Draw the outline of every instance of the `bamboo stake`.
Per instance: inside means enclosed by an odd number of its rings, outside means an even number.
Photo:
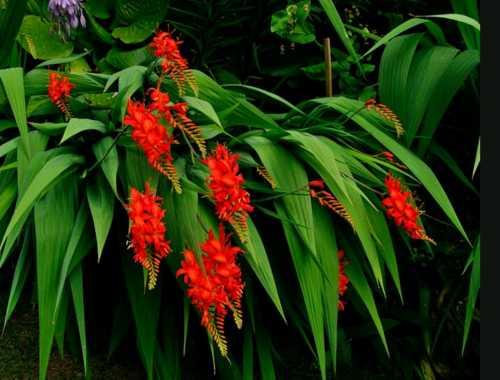
[[[326,90],[326,96],[331,98],[332,94],[332,86],[331,65],[331,58],[330,41],[329,37],[324,39],[325,68]]]

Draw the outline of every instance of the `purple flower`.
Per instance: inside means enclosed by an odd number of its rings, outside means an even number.
[[[70,27],[77,28],[80,22],[81,26],[86,28],[86,22],[82,10],[81,0],[50,0],[49,2],[48,9],[51,14],[51,22],[57,17],[51,29],[51,35],[56,32],[60,34],[62,29],[68,37],[70,35]],[[66,41],[62,35],[63,41]]]

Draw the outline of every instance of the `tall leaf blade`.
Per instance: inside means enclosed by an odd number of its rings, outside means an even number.
[[[113,219],[114,199],[111,187],[107,183],[105,176],[101,171],[95,171],[89,174],[86,182],[87,192],[87,197],[91,212],[94,224],[98,248],[98,262],[100,260],[102,253]]]
[[[28,0],[18,0],[16,1],[7,2],[0,21],[0,34],[3,42],[0,47],[0,68],[4,66],[7,58],[11,52],[13,44],[21,26]]]
[[[100,140],[96,143],[92,147],[97,160],[103,160],[100,165],[111,187],[116,195],[118,195],[117,184],[117,176],[119,164],[119,159],[117,150],[116,145],[113,144],[113,139],[108,136]],[[102,158],[106,155],[104,159]]]
[[[472,266],[472,270],[470,283],[469,290],[469,296],[467,301],[466,312],[466,318],[464,328],[464,332],[462,348],[462,356],[464,351],[468,335],[476,301],[479,292],[480,286],[480,238],[479,238],[473,250],[474,254]]]
[[[49,358],[55,331],[54,316],[56,308],[56,297],[64,255],[71,233],[75,217],[75,200],[78,190],[75,177],[71,176],[56,184],[49,192],[36,203],[34,210],[34,219],[36,235],[36,252],[39,310],[40,346],[39,350],[40,380],[45,379]]]

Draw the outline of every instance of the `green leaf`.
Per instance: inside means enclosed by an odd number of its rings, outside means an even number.
[[[53,65],[58,65],[72,62],[81,58],[93,51],[91,50],[90,50],[80,54],[73,54],[67,57],[50,59],[41,63],[34,68],[37,68]]]
[[[477,151],[474,165],[472,177],[474,177],[476,171],[480,162],[480,139],[479,139]]]
[[[26,230],[27,232],[24,237],[22,248],[16,266],[6,311],[2,335],[5,330],[6,324],[14,309],[18,301],[30,270],[33,260],[33,255],[28,255],[30,244],[32,239],[31,228],[31,223],[28,223]]]
[[[0,46],[0,68],[5,67],[6,61],[11,52],[17,35],[22,24],[25,11],[28,0],[20,0],[16,1],[11,1],[7,2],[3,11],[1,20],[0,21],[0,36],[2,36],[2,43]]]
[[[218,116],[211,104],[207,101],[193,97],[186,96],[182,98],[188,102],[189,107],[195,109],[207,117],[212,121],[223,131],[223,128]]]
[[[473,250],[473,260],[471,278],[469,288],[469,294],[467,302],[466,311],[466,318],[464,326],[464,331],[462,349],[462,354],[463,356],[468,335],[476,301],[479,292],[480,286],[480,237],[477,241]]]
[[[410,68],[417,46],[423,35],[424,34],[413,34],[397,37],[390,41],[384,51],[382,57],[380,67],[379,87],[381,103],[387,105],[399,116],[403,116],[407,107],[406,102],[407,85]]]
[[[78,245],[86,238],[84,231],[85,231],[90,214],[87,202],[83,201],[78,212],[64,256],[64,260],[62,264],[57,292],[56,295],[56,310],[57,310],[62,299],[67,277],[71,270],[70,265],[73,260],[75,253],[78,249]],[[54,319],[56,318],[56,314],[54,314]],[[81,263],[80,259],[77,264]]]
[[[254,363],[253,356],[253,350],[254,352],[252,333],[252,328],[248,324],[244,327],[243,350],[243,380],[254,380],[253,361]]]
[[[95,20],[92,11],[92,7],[89,7],[87,4],[83,3],[83,7],[86,11],[86,18],[88,21],[88,29],[92,37],[93,37],[108,46],[115,46],[117,43],[117,41],[113,39],[111,34]]]
[[[336,233],[338,240],[339,247],[345,251],[347,261],[350,263],[345,266],[345,273],[349,281],[358,293],[365,305],[374,323],[383,343],[389,357],[390,356],[381,320],[378,314],[373,295],[368,282],[357,257],[345,237],[341,233],[337,232]],[[350,294],[348,289],[346,294]]]
[[[0,70],[0,79],[3,83],[3,88],[5,89],[7,97],[11,105],[14,116],[21,135],[22,144],[24,151],[27,156],[29,161],[31,157],[28,135],[28,131],[26,115],[26,108],[23,75],[23,68],[12,68],[8,69]]]
[[[9,129],[18,127],[16,126],[18,125],[14,122],[9,120],[0,120],[0,132]]]
[[[107,62],[117,69],[124,69],[128,68],[132,66],[146,66],[155,60],[154,53],[148,51],[148,44],[146,46],[136,49],[129,51],[124,50],[120,48],[115,48],[109,51],[106,57]]]
[[[59,144],[61,144],[65,141],[79,133],[85,131],[90,130],[94,130],[98,131],[102,133],[108,133],[108,127],[99,121],[90,119],[84,119],[72,118],[69,122],[67,127],[61,140]]]
[[[406,144],[409,148],[417,133],[426,111],[431,102],[433,92],[437,89],[444,74],[453,61],[455,56],[459,51],[456,49],[436,46],[427,48],[421,49],[416,53],[412,60],[406,85],[406,92],[405,96],[406,102],[403,114],[398,114],[405,130],[407,132],[404,136]]]
[[[39,196],[44,193],[49,185],[53,185],[63,178],[61,175],[66,169],[73,169],[73,171],[77,169],[76,164],[85,164],[85,158],[80,155],[70,153],[68,154],[62,154],[51,159],[45,162],[43,166],[30,183],[26,186],[26,190],[20,196],[13,215],[0,245],[0,249],[4,246],[7,238],[18,222],[25,223],[22,219],[26,220],[27,212],[31,209]]]
[[[37,281],[39,312],[40,343],[39,356],[40,380],[45,379],[47,367],[55,331],[54,316],[56,312],[56,297],[60,275],[66,249],[73,227],[75,215],[75,201],[77,193],[76,177],[72,176],[67,178],[53,186],[51,190],[35,204],[34,217],[36,236],[36,253]],[[53,159],[46,164],[44,169],[59,159],[65,157],[63,155]],[[30,194],[28,190],[23,200]],[[16,212],[20,209],[21,203],[16,210]],[[39,186],[39,180],[34,183]],[[44,172],[43,168],[40,173]]]
[[[88,174],[86,183],[87,189],[87,196],[94,224],[98,248],[98,261],[99,263],[102,253],[113,219],[114,199],[111,187],[108,186],[105,176],[101,171],[95,171]]]
[[[116,15],[119,20],[130,26],[118,27],[113,30],[113,37],[118,38],[128,44],[132,44],[141,42],[148,38],[153,32],[157,25],[161,23],[169,6],[170,0],[148,0],[140,2],[132,0],[118,0],[116,11]]]
[[[101,163],[100,166],[116,196],[118,197],[117,182],[117,176],[119,164],[119,160],[116,145],[113,144],[113,139],[108,136],[100,140],[92,146],[95,155],[97,160],[101,160],[107,152],[107,155]]]
[[[88,379],[90,376],[90,365],[88,357],[86,338],[85,323],[84,308],[83,285],[83,274],[82,265],[81,263],[71,272],[70,279],[70,284],[73,298],[77,321],[81,344],[84,365],[85,373]]]
[[[28,43],[25,36],[29,36],[32,40],[36,51],[36,59],[48,60],[49,59],[67,57],[73,52],[73,43],[70,39],[67,43],[64,43],[59,35],[55,34],[51,36],[50,29],[52,24],[49,22],[44,22],[40,17],[32,15],[28,15],[24,17],[18,36],[18,37],[22,42],[22,46],[26,51],[31,53]]]
[[[479,31],[480,31],[480,26],[479,22],[467,16],[459,14],[444,14],[442,15],[435,15],[417,16],[414,17],[429,17],[442,18],[457,21],[460,23],[463,23],[471,26]]]
[[[462,14],[467,16],[478,22],[479,21],[478,4],[475,0],[470,0],[462,1],[452,0],[451,3],[452,3],[453,11],[457,14]],[[480,49],[480,31],[473,26],[464,24],[465,23],[459,23],[458,26],[462,34],[462,36],[468,49]]]
[[[57,136],[63,133],[67,127],[68,123],[52,123],[48,122],[42,123],[29,122],[29,124],[37,129],[42,132],[50,136]]]
[[[426,114],[421,134],[426,137],[420,140],[417,155],[423,157],[428,146],[448,106],[455,95],[466,79],[471,73],[480,63],[480,56],[478,50],[468,50],[459,54],[446,69],[440,79],[430,99],[430,103]]]
[[[192,70],[201,91],[198,95],[198,98],[209,102],[217,113],[233,108],[231,112],[225,117],[220,117],[227,123],[226,128],[229,126],[237,126],[244,125],[258,128],[275,129],[281,128],[268,116],[253,105],[244,99],[235,97],[202,72],[196,70]],[[171,95],[171,99],[175,102],[174,96],[178,93],[177,87],[173,81],[164,79],[161,85],[162,92],[167,92]],[[190,88],[186,88],[186,96],[195,97],[193,92]],[[158,81],[158,75],[152,75],[149,80],[155,83]]]
[[[462,234],[469,244],[471,244],[444,190],[436,177],[429,167],[414,154],[385,133],[380,128],[375,126],[379,122],[368,111],[362,110],[351,119],[368,132],[388,150],[401,160],[425,187]],[[325,104],[344,114],[360,108],[362,103],[342,97],[332,99],[328,98],[314,100],[314,102]]]

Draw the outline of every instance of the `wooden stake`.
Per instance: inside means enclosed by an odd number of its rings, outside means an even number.
[[[326,96],[331,98],[332,94],[332,86],[331,65],[331,60],[330,39],[325,37],[324,42],[324,52],[325,68],[326,90]]]

